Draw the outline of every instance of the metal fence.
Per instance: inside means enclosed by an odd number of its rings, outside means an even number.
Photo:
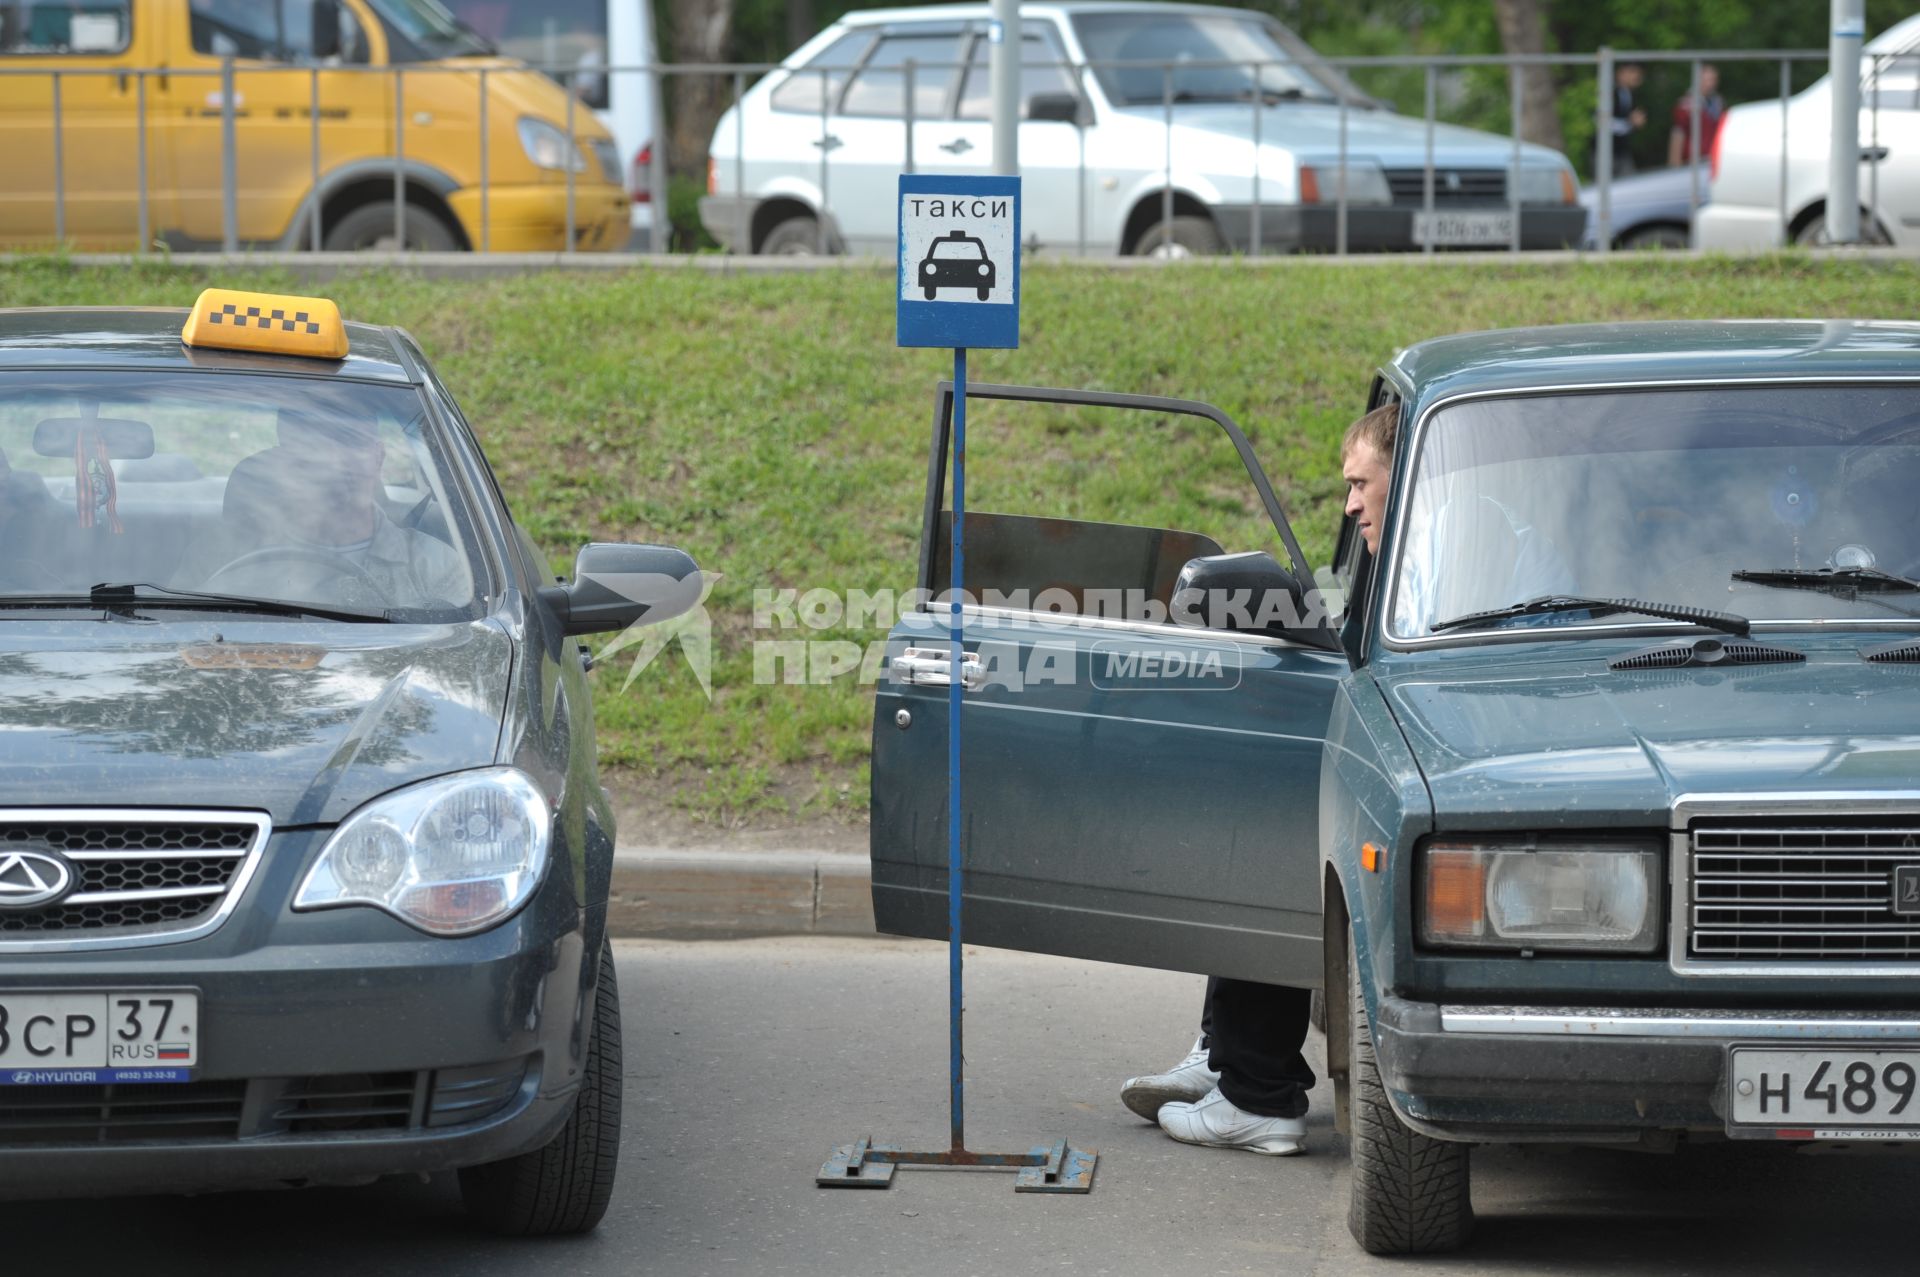
[[[446,130],[435,129],[409,153],[409,85],[418,94],[424,77],[456,76],[473,80],[473,155],[455,158],[472,173],[473,211],[456,230],[474,251],[493,251],[501,191],[493,171],[490,110],[499,109],[488,89],[490,77],[526,74],[522,69],[450,67],[430,63],[388,67],[328,66],[273,66],[227,59],[216,69],[151,68],[59,69],[0,67],[0,108],[16,114],[33,109],[21,79],[46,83],[51,142],[46,233],[54,245],[70,242],[69,205],[73,197],[67,137],[76,111],[70,99],[86,82],[104,77],[132,90],[133,224],[121,230],[140,251],[154,247],[158,230],[152,181],[150,85],[170,86],[173,80],[202,81],[214,87],[199,110],[170,107],[161,119],[167,127],[218,114],[219,246],[229,252],[263,243],[319,249],[326,239],[325,210],[319,194],[339,162],[353,162],[362,172],[384,161],[391,171],[392,246],[407,247],[408,208],[424,203],[417,167],[450,158],[433,150]],[[1820,71],[1828,58],[1825,50],[1726,50],[1617,52],[1605,48],[1589,55],[1324,58],[1313,64],[1335,70],[1338,127],[1331,191],[1320,190],[1318,203],[1334,210],[1333,253],[1349,252],[1353,201],[1348,178],[1367,151],[1350,147],[1349,120],[1373,101],[1358,90],[1348,92],[1349,78],[1376,72],[1417,70],[1424,80],[1424,148],[1418,209],[1431,219],[1439,206],[1436,185],[1442,79],[1476,67],[1504,69],[1509,101],[1510,167],[1504,190],[1511,223],[1507,251],[1522,252],[1523,208],[1520,186],[1523,67],[1591,69],[1595,87],[1595,194],[1590,237],[1597,251],[1607,252],[1613,237],[1613,171],[1612,90],[1616,68],[1623,64],[1684,64],[1697,102],[1703,65],[1729,66],[1759,61],[1778,67],[1779,100],[1784,104],[1795,92],[1795,72]],[[1161,76],[1160,148],[1157,165],[1135,156],[1157,193],[1162,243],[1170,243],[1181,184],[1174,150],[1183,106],[1174,88],[1176,76],[1212,68],[1245,69],[1259,86],[1263,68],[1282,66],[1300,72],[1301,62],[1034,62],[1028,68],[1055,68],[1072,82],[1077,100],[1076,228],[1073,243],[1057,249],[1087,255],[1107,239],[1089,229],[1088,82],[1103,70],[1151,71]],[[277,120],[306,120],[304,190],[266,190],[258,200],[294,204],[292,225],[243,224],[242,200],[253,174],[244,173],[241,131],[255,126],[237,84],[265,84],[264,76],[276,82]],[[759,155],[755,167],[778,169],[812,184],[820,252],[837,248],[829,229],[838,221],[834,193],[835,169],[849,160],[835,131],[837,107],[858,67],[812,65],[789,74],[820,79],[818,133],[807,148],[815,154]],[[590,225],[583,222],[577,196],[586,174],[626,186],[623,158],[582,142],[584,106],[569,92],[564,122],[565,151],[558,178],[543,177],[540,187],[561,205],[553,249],[577,249]],[[732,99],[730,182],[716,184],[750,197],[748,168],[752,139],[741,103],[759,77],[782,70],[777,64],[653,65],[593,68],[596,76],[700,77],[708,77]],[[1250,226],[1245,250],[1257,254],[1276,247],[1262,219],[1289,205],[1262,188],[1264,147],[1287,143],[1273,132],[1285,114],[1270,115],[1264,91],[1249,95],[1244,166],[1228,176],[1249,180]],[[391,106],[385,117],[389,135],[376,145],[345,142],[323,99],[344,89],[343,77],[384,79]],[[934,122],[915,113],[917,75],[965,75],[962,64],[906,61],[901,68],[901,105],[902,172],[926,171],[915,151],[915,125]],[[1870,166],[1863,200],[1868,228],[1880,226],[1881,92],[1873,92],[1866,118],[1863,157]],[[647,188],[656,221],[653,252],[667,250],[668,202],[662,148],[657,137]],[[1778,210],[1782,240],[1791,240],[1794,214],[1789,191],[1793,144],[1785,109],[1781,113]],[[1693,172],[1688,201],[1688,224],[1708,197],[1699,172],[1701,111],[1691,112]],[[747,200],[735,200],[732,241],[739,246],[752,245]],[[15,160],[16,200],[31,205],[39,178]],[[1862,54],[1862,64],[1877,85],[1899,55]],[[97,142],[102,114],[90,108],[86,125]],[[283,155],[275,155],[283,188],[289,180]],[[108,180],[106,202],[125,195]],[[1431,236],[1420,247],[1429,254],[1437,248]],[[174,208],[177,192],[160,192]]]

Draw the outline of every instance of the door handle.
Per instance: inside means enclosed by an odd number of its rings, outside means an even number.
[[[1888,148],[1884,146],[1876,147],[1862,147],[1860,155],[1860,162],[1865,163],[1883,162],[1888,159],[1890,153]]]
[[[951,684],[951,652],[949,648],[909,648],[890,662],[896,681],[907,684],[947,686]],[[963,657],[962,676],[962,690],[977,690],[985,684],[986,676],[984,666],[977,652],[968,652]]]
[[[837,136],[829,134],[815,140],[810,144],[817,148],[829,153],[843,145],[841,141]]]
[[[952,154],[961,155],[974,148],[964,136],[947,143],[941,144],[939,148]]]

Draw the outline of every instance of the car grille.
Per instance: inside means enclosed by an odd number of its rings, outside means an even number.
[[[623,168],[615,142],[608,139],[590,139],[588,145],[599,165],[603,176],[608,183],[618,186],[623,184]]]
[[[0,910],[0,951],[77,939],[84,943],[172,938],[209,931],[226,912],[231,894],[243,888],[269,831],[266,817],[255,813],[120,811],[109,809],[57,812],[16,809],[0,812],[0,855],[10,847],[52,849],[71,864],[76,884],[64,898],[43,906]]]
[[[0,1086],[0,1148],[66,1144],[120,1144],[155,1140],[218,1143],[274,1137],[333,1136],[441,1128],[484,1121],[506,1110],[522,1089],[529,1061],[520,1059],[474,1068],[160,1084]]]
[[[1434,174],[1434,207],[1441,208],[1472,206],[1505,206],[1507,175],[1504,169],[1467,169],[1436,167]],[[1385,174],[1394,206],[1424,208],[1424,168],[1386,169]]]
[[[1920,958],[1920,916],[1902,917],[1892,911],[1892,881],[1897,865],[1920,865],[1920,817],[1821,820],[1817,823],[1784,825],[1775,820],[1702,820],[1691,830],[1688,955],[1699,960],[1757,959],[1837,962]]]

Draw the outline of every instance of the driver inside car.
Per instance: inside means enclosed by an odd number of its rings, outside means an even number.
[[[385,448],[375,431],[360,423],[283,408],[278,419],[278,445],[243,459],[229,477],[223,506],[224,552],[196,564],[205,574],[195,587],[211,591],[353,604],[414,607],[443,604],[470,596],[470,579],[464,559],[444,541],[396,522],[381,503]]]

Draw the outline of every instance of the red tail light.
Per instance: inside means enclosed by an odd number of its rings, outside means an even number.
[[[652,158],[651,142],[641,148],[634,158],[630,172],[630,190],[631,198],[634,203],[650,203],[651,195],[650,171]]]
[[[1727,130],[1726,131],[1724,118],[1716,130],[1710,150],[1710,181],[1716,180],[1721,169],[1722,149]]]

